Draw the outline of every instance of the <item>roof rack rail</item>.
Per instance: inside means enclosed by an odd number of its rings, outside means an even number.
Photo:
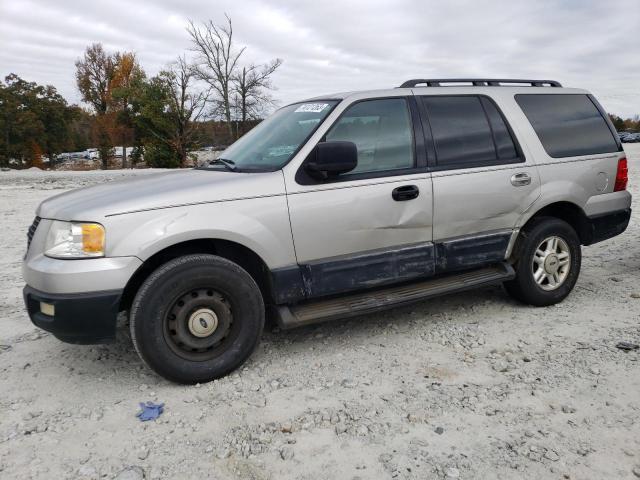
[[[552,80],[536,80],[514,79],[505,79],[459,78],[454,79],[412,79],[404,82],[399,88],[408,88],[415,87],[419,85],[423,85],[430,87],[438,87],[443,86],[442,83],[450,84],[461,83],[470,83],[474,86],[506,86],[502,84],[521,84],[536,87],[542,87],[546,86],[551,87],[563,87],[559,82]]]

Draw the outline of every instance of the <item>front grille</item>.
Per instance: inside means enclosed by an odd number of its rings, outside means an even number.
[[[33,237],[40,222],[41,218],[37,216],[36,216],[32,224],[29,228],[27,234],[28,242],[27,246],[27,250],[28,250],[32,241]]]

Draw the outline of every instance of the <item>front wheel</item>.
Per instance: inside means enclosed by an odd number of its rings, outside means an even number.
[[[536,306],[548,306],[562,301],[572,290],[577,280],[581,265],[581,249],[579,239],[575,231],[569,224],[562,220],[550,217],[543,217],[533,221],[529,226],[524,229],[518,243],[516,253],[518,257],[514,266],[516,273],[515,279],[505,283],[505,288],[510,295],[520,301]]]
[[[221,257],[205,254],[194,254],[173,259],[160,267],[147,278],[140,288],[133,302],[130,318],[130,326],[133,343],[142,360],[154,371],[169,380],[181,383],[206,382],[226,375],[242,364],[251,354],[259,342],[264,326],[264,305],[260,290],[251,276],[238,265]]]

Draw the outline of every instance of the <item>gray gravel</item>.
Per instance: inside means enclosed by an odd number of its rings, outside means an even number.
[[[25,245],[25,233],[39,201],[73,187],[101,182],[130,174],[126,172],[0,172],[0,396],[0,478],[123,479],[196,478],[235,479],[381,479],[530,478],[631,479],[640,477],[640,351],[625,352],[614,347],[619,340],[640,343],[640,261],[639,224],[640,144],[627,144],[635,209],[631,227],[624,235],[584,250],[583,271],[574,293],[561,305],[537,309],[516,304],[498,288],[487,288],[347,321],[283,332],[266,331],[261,346],[246,366],[232,376],[204,385],[187,387],[170,384],[146,370],[136,356],[125,329],[121,327],[117,344],[102,346],[65,345],[31,325],[22,307],[20,264]],[[140,401],[165,402],[165,412],[157,421],[141,423],[135,416]]]

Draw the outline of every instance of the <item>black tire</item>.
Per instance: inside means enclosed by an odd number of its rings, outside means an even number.
[[[516,278],[503,284],[509,295],[522,302],[535,306],[546,306],[555,304],[567,297],[574,287],[579,275],[581,264],[581,250],[580,241],[574,229],[565,221],[552,217],[541,217],[533,220],[522,232],[517,242],[515,252],[517,258],[514,268],[516,272]],[[564,275],[564,279],[555,289],[549,280],[545,279],[546,285],[540,286],[534,278],[535,263],[534,258],[537,249],[544,240],[553,237],[557,237],[564,241],[570,255],[567,264],[569,269]],[[552,266],[554,266],[553,259],[549,259]]]
[[[188,384],[210,381],[228,374],[246,361],[259,343],[264,326],[265,310],[262,296],[259,287],[248,273],[238,265],[224,258],[207,254],[194,254],[176,258],[159,267],[144,282],[137,293],[131,309],[130,320],[131,337],[136,351],[147,366],[163,377],[171,381]]]

